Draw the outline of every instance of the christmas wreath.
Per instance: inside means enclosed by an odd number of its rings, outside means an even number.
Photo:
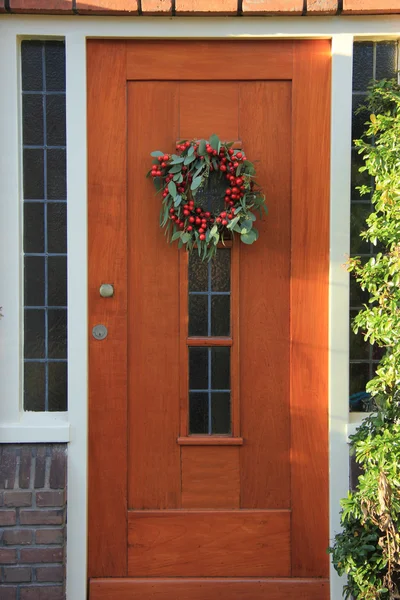
[[[255,167],[246,157],[242,150],[233,148],[234,143],[224,143],[214,134],[208,140],[182,140],[176,146],[176,154],[169,154],[158,151],[152,152],[153,165],[147,176],[152,177],[157,190],[162,193],[162,206],[160,216],[160,226],[164,228],[171,242],[179,239],[179,247],[185,246],[189,252],[196,248],[202,260],[210,260],[215,254],[219,243],[238,234],[242,242],[250,245],[258,239],[258,232],[254,225],[256,218],[254,212],[267,212],[264,195],[255,181]],[[197,195],[214,176],[220,180],[226,178],[228,186],[221,194],[221,209],[213,213],[197,200]]]

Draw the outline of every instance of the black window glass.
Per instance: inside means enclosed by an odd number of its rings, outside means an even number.
[[[28,40],[21,43],[23,178],[23,209],[24,291],[24,409],[35,411],[63,411],[67,409],[67,233],[66,146],[65,75],[65,46],[63,41],[34,41]]]

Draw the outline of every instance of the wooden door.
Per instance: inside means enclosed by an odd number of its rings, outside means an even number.
[[[88,45],[89,287],[90,351],[89,455],[89,590],[91,600],[187,600],[291,599],[324,600],[328,599],[328,442],[327,411],[329,148],[330,102],[330,46],[328,41],[92,41]],[[146,176],[152,150],[174,151],[177,139],[207,138],[214,132],[222,139],[240,142],[249,159],[257,162],[258,179],[265,191],[269,214],[259,225],[260,239],[252,246],[235,243],[217,251],[218,262],[209,267],[167,243],[158,222],[160,200]],[[102,323],[108,328],[108,337],[100,342],[92,337],[92,326]],[[99,296],[100,284],[112,282],[115,292],[111,299]]]

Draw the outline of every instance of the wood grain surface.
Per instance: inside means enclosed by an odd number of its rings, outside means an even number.
[[[128,511],[128,575],[140,577],[175,576],[187,577],[240,576],[273,576],[286,577],[290,575],[290,511],[185,511]]]

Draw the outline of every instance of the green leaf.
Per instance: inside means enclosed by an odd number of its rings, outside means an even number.
[[[196,160],[196,156],[193,154],[191,155],[187,155],[184,160],[184,164],[187,165],[188,165],[195,161]]]
[[[210,236],[214,236],[218,231],[218,226],[216,225],[214,225],[211,230],[210,232]]]
[[[193,145],[189,147],[188,152],[188,156],[192,156],[194,153],[195,149]]]
[[[207,154],[206,151],[206,141],[202,139],[199,143],[199,148],[198,146],[197,152],[199,156],[204,156]]]
[[[159,157],[164,155],[164,153],[160,151],[154,151],[149,154],[153,157]]]
[[[179,156],[177,155],[173,155],[173,158],[169,164],[172,165],[182,164],[184,161],[184,157]]]
[[[203,177],[199,176],[194,178],[191,184],[191,190],[195,190],[201,185],[203,181]]]
[[[174,207],[176,208],[181,204],[182,200],[182,199],[181,195],[176,195],[176,196],[174,200]]]
[[[240,216],[236,216],[227,226],[228,229],[232,230],[238,222],[240,218]]]
[[[168,188],[169,192],[174,199],[175,199],[176,195],[177,195],[177,191],[176,184],[172,181],[170,181],[168,185]]]
[[[247,233],[242,234],[241,237],[241,241],[246,244],[250,244],[249,245],[255,242],[257,238],[257,234],[255,230],[252,229]]]
[[[177,165],[175,165],[170,168],[169,168],[168,172],[172,174],[180,173],[182,168],[180,164]]]
[[[209,140],[209,142],[212,148],[218,152],[219,152],[220,148],[220,142],[219,138],[216,134],[212,134]]]
[[[183,243],[187,243],[191,238],[191,234],[187,232],[185,232],[181,234],[181,239]]]
[[[181,237],[181,231],[179,231],[181,230],[177,231],[172,235],[171,242],[175,241],[176,240]]]

